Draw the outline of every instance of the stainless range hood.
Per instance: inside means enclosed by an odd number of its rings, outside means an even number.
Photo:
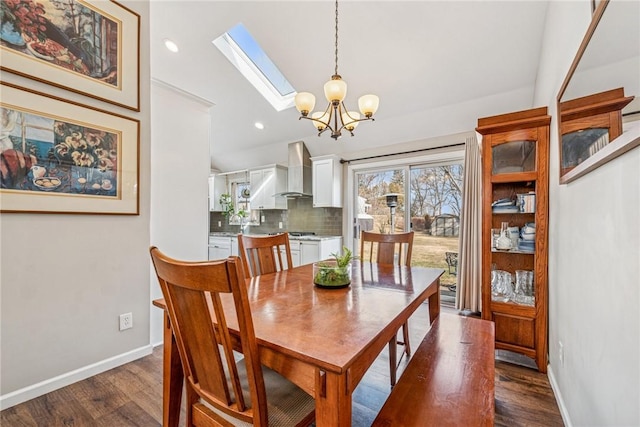
[[[288,144],[288,180],[287,191],[276,195],[288,198],[308,197],[312,197],[312,171],[310,155],[303,141],[299,141]]]

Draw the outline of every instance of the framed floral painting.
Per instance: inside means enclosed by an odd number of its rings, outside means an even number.
[[[139,211],[138,183],[139,179],[139,121],[105,111],[85,106],[0,81],[2,94],[0,104],[1,122],[0,145],[0,211],[5,212],[62,213],[123,214],[137,215]]]
[[[139,112],[139,46],[140,16],[114,1],[98,0],[0,0],[0,49],[2,56],[0,69],[60,87]]]

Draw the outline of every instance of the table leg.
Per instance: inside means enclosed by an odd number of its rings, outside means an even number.
[[[339,374],[318,370],[316,376],[316,392],[315,396],[316,410],[316,427],[350,427],[352,414],[352,390],[349,390],[347,381],[348,377],[348,372]]]
[[[430,323],[432,324],[439,315],[440,313],[440,281],[439,279],[430,285],[430,287],[435,286],[435,292],[432,292],[429,298],[429,311]]]
[[[184,376],[177,346],[171,328],[170,320],[168,315],[165,311],[164,321],[163,368],[163,427],[178,427],[179,423],[183,384]]]

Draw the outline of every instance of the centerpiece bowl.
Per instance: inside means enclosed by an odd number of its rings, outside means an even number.
[[[352,272],[352,267],[351,263],[342,266],[335,260],[327,260],[324,261],[313,263],[313,281],[316,286],[323,288],[337,289],[349,286],[351,282]]]

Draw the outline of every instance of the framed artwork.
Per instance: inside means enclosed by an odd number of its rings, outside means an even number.
[[[114,1],[96,0],[0,0],[0,50],[2,54],[0,69],[53,85],[139,112],[139,46],[140,16]]]
[[[0,81],[2,94],[0,105],[1,121],[0,144],[0,212],[119,214],[137,215],[139,211],[139,121],[134,119],[75,103]]]

